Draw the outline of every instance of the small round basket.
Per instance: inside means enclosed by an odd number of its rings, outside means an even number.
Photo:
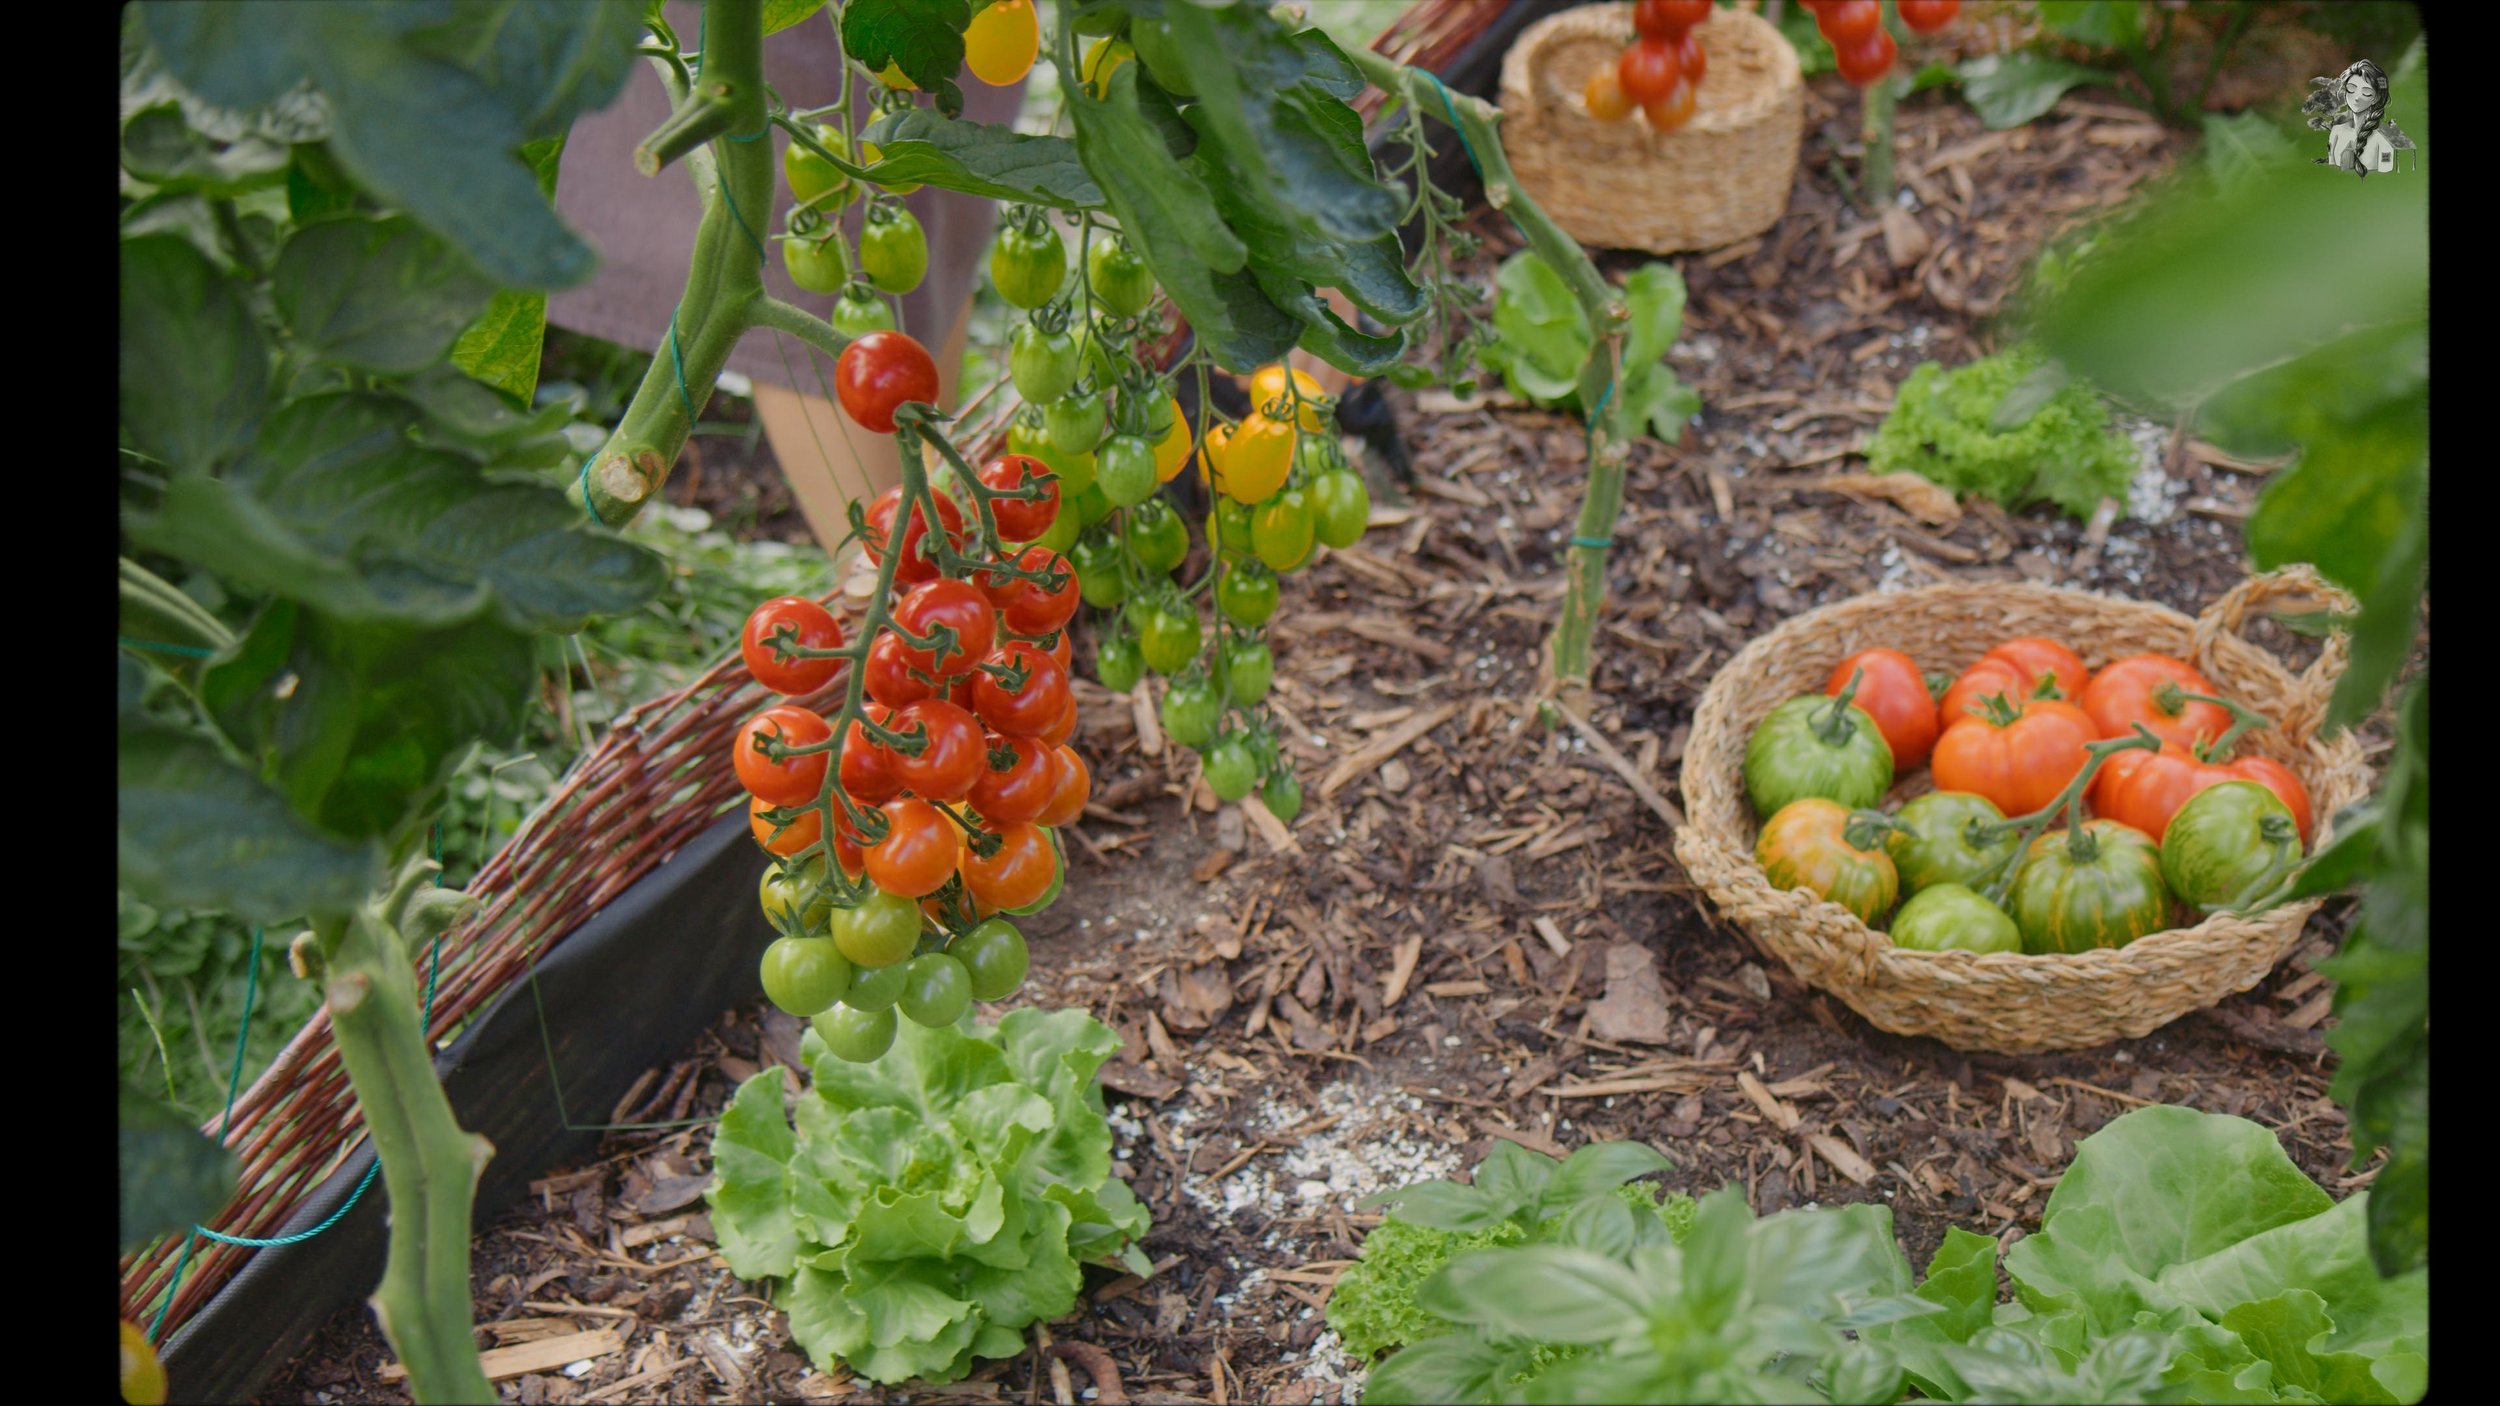
[[[1800,693],[1820,692],[1831,668],[1859,648],[1901,649],[1925,669],[1958,670],[2007,637],[2038,634],[2065,642],[2096,669],[2127,655],[2150,652],[2186,657],[2220,689],[2275,720],[2243,740],[2246,750],[2285,762],[2302,778],[2320,820],[2312,851],[2330,841],[2334,814],[2368,790],[2371,774],[2350,731],[2322,741],[2316,731],[2347,653],[2341,636],[2330,636],[2316,662],[2298,676],[2237,632],[2255,610],[2287,597],[2321,598],[2350,611],[2351,601],[2303,567],[2243,581],[2194,619],[2158,605],[2034,585],[1954,584],[1855,598],[1794,617],[1747,645],[1713,678],[1696,710],[1683,762],[1682,787],[1688,823],[1674,836],[1677,859],[1723,914],[1803,981],[1835,994],[1877,1027],[1898,1034],[1931,1036],[1959,1049],[2019,1053],[2074,1048],[2134,1037],[2254,985],[2293,948],[2319,899],[2287,904],[2252,917],[2213,916],[2194,926],[2158,932],[2121,948],[2065,955],[1912,951],[1897,946],[1842,907],[1802,890],[1774,890],[1753,855],[1757,830],[1740,773],[1751,729],[1777,704]],[[1933,788],[1924,769],[1895,792],[1903,796]]]
[[[1721,247],[1759,234],[1780,220],[1789,197],[1803,129],[1802,81],[1795,53],[1777,29],[1751,12],[1721,7],[1693,31],[1709,59],[1691,120],[1673,133],[1658,133],[1637,113],[1623,121],[1605,122],[1589,114],[1581,93],[1590,73],[1613,63],[1633,37],[1631,4],[1612,3],[1566,9],[1526,28],[1504,58],[1500,87],[1503,147],[1521,185],[1565,231],[1586,245],[1667,253]]]

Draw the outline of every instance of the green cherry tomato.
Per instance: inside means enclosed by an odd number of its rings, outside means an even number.
[[[1226,641],[1217,652],[1215,677],[1219,687],[1235,704],[1251,708],[1264,699],[1272,683],[1273,661],[1269,645],[1263,640],[1236,636]]]
[[[1091,528],[1104,521],[1114,509],[1099,483],[1093,479],[1094,455],[1082,456],[1085,486],[1071,498],[1063,497],[1063,514],[1072,516],[1081,529]],[[1067,476],[1063,474],[1063,495],[1065,495],[1064,481]]]
[[[1290,769],[1280,768],[1270,773],[1262,788],[1262,800],[1266,807],[1279,821],[1289,825],[1298,815],[1303,803],[1303,788],[1297,777]]]
[[[793,140],[785,149],[782,157],[785,178],[798,204],[824,212],[838,210],[849,203],[856,192],[848,175]],[[830,124],[818,124],[813,135],[820,145],[848,158],[849,149],[840,131]],[[839,192],[828,199],[819,199],[829,192]]]
[[[921,933],[922,913],[914,899],[873,889],[858,906],[833,910],[829,923],[831,936],[845,956],[862,968],[884,968],[909,957]]]
[[[2013,919],[1982,895],[1960,883],[1947,881],[1931,884],[1912,895],[1895,914],[1888,934],[1895,946],[1922,951],[2020,952],[2022,948],[2020,933]]]
[[[1142,420],[1141,433],[1149,442],[1158,444],[1168,436],[1177,418],[1177,407],[1164,384],[1158,383],[1145,394],[1140,410]]]
[[[1185,601],[1167,600],[1140,628],[1140,648],[1145,665],[1156,673],[1168,675],[1183,669],[1198,655],[1202,640],[1201,622],[1193,606]]]
[[[2068,953],[2122,947],[2136,939],[2171,926],[2171,896],[2164,882],[2159,848],[2149,836],[2116,821],[2094,818],[2083,825],[2079,842],[2063,827],[2048,830],[2035,837],[2016,868],[2007,906],[2021,934],[2026,953]]]
[[[1043,417],[1050,442],[1061,454],[1074,455],[1092,453],[1101,445],[1106,426],[1106,400],[1099,390],[1070,391],[1043,407]]]
[[[851,274],[848,246],[838,230],[832,230],[820,239],[803,239],[796,236],[785,237],[781,242],[785,266],[793,283],[802,290],[820,294],[838,293],[849,283]]]
[[[1155,83],[1173,96],[1185,98],[1196,96],[1194,86],[1190,83],[1178,44],[1166,22],[1158,20],[1132,19],[1128,34],[1138,60]]]
[[[1257,763],[1244,739],[1237,733],[1225,733],[1206,749],[1204,760],[1205,773],[1210,788],[1219,800],[1228,803],[1238,801],[1249,794],[1256,782]]]
[[[987,919],[957,940],[948,949],[969,975],[971,997],[980,1001],[996,1001],[1012,994],[1021,984],[1030,966],[1026,941],[1016,927],[1000,918]]]
[[[1096,680],[1112,692],[1127,693],[1134,689],[1143,676],[1144,668],[1142,654],[1134,636],[1124,631],[1102,642],[1097,649],[1095,663]]]
[[[1288,488],[1251,511],[1251,546],[1258,559],[1279,572],[1292,572],[1308,560],[1316,545],[1314,527],[1305,492],[1300,489]]]
[[[872,332],[897,330],[894,315],[888,304],[865,283],[853,281],[837,299],[828,317],[831,324],[848,339],[856,340]]]
[[[932,952],[913,959],[905,968],[905,988],[897,1003],[902,1015],[927,1028],[952,1025],[968,1008],[972,999],[969,973],[961,961],[943,952]]]
[[[1371,506],[1368,486],[1360,475],[1348,469],[1336,468],[1321,473],[1312,480],[1307,491],[1314,517],[1316,535],[1321,543],[1332,548],[1344,548],[1359,540],[1367,526]]]
[[[1150,574],[1168,576],[1186,557],[1189,544],[1188,530],[1181,519],[1161,497],[1149,496],[1129,509],[1126,520],[1126,533],[1129,549],[1140,565]]]
[[[1252,559],[1226,568],[1216,587],[1216,605],[1229,620],[1246,627],[1258,627],[1272,617],[1278,605],[1280,593],[1279,579],[1264,563]]]
[[[899,997],[904,987],[904,978],[908,963],[898,962],[884,967],[873,969],[856,969],[850,992],[843,998],[845,1006],[864,1012],[882,1011],[891,1007]]]
[[[832,941],[820,937],[781,937],[766,948],[761,965],[762,984],[767,995],[777,1007],[794,1016],[810,1017],[830,1008],[848,992],[853,982],[853,967]]]
[[[1747,790],[1757,816],[1770,817],[1801,798],[1818,797],[1834,801],[1844,808],[1875,807],[1892,784],[1892,752],[1872,718],[1853,704],[1819,694],[1799,695],[1780,704],[1756,726],[1748,741],[1743,769]]]
[[[1076,513],[1064,511],[1055,515],[1050,526],[1034,543],[1020,545],[1041,545],[1064,556],[1075,543],[1085,524],[1080,522]]]
[[[1144,311],[1154,294],[1154,279],[1146,264],[1122,236],[1096,234],[1087,251],[1087,281],[1096,300],[1118,318],[1133,318]]]
[[[1804,797],[1780,809],[1763,827],[1757,841],[1756,858],[1774,889],[1803,889],[1850,910],[1870,926],[1878,925],[1893,905],[1898,891],[1897,871],[1875,836],[1865,848],[1849,842],[1850,808],[1822,797]]]
[[[813,1023],[814,1029],[829,1051],[839,1058],[852,1063],[874,1062],[891,1048],[899,1025],[890,1003],[871,1012],[842,1004],[818,1016]]]
[[[1252,527],[1252,510],[1247,506],[1229,498],[1219,497],[1213,511],[1219,552],[1231,557],[1247,558],[1253,550]]]
[[[1009,362],[1011,382],[1027,405],[1046,405],[1069,393],[1078,379],[1080,355],[1075,338],[1066,331],[1048,332],[1029,320],[1020,324],[1011,334]]]
[[[1120,551],[1116,543],[1104,536],[1089,533],[1080,538],[1068,555],[1079,584],[1081,598],[1086,604],[1102,608],[1117,606],[1127,598],[1126,586],[1121,572]]]
[[[1145,439],[1127,435],[1114,435],[1104,443],[1097,457],[1098,481],[1115,507],[1133,507],[1154,495],[1157,485],[1153,445]]]
[[[1011,220],[1000,230],[990,255],[990,272],[1001,297],[1012,306],[1028,310],[1045,304],[1055,295],[1065,280],[1067,255],[1062,235],[1044,218]]]
[[[2287,805],[2267,787],[2251,781],[2225,781],[2196,794],[2174,814],[2160,842],[2161,871],[2168,886],[2181,901],[2204,912],[2247,909],[2271,895],[2300,863],[2302,850],[2296,819]]]
[[[873,285],[882,292],[900,295],[914,290],[924,278],[928,267],[928,248],[921,225],[906,207],[894,205],[874,208],[863,228],[859,256],[859,267]]]
[[[1214,738],[1223,707],[1221,696],[1211,681],[1193,672],[1174,681],[1165,694],[1160,713],[1162,729],[1176,743],[1194,749],[1206,747]]]
[[[820,855],[809,855],[794,873],[777,864],[766,867],[759,888],[760,902],[767,916],[781,930],[793,929],[810,936],[821,936],[831,913],[831,899],[822,886],[823,861]]]
[[[1886,848],[1897,867],[1904,895],[1913,895],[1936,883],[1952,883],[1971,887],[1991,874],[2015,849],[2019,837],[2010,831],[1982,839],[1974,833],[1974,827],[2005,819],[1996,804],[1974,793],[1938,791],[1925,794],[1905,804],[1893,818],[1902,828],[1887,834]]]

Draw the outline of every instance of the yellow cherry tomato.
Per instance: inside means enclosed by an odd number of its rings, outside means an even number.
[[[1168,483],[1177,475],[1189,456],[1192,444],[1190,427],[1176,397],[1171,399],[1173,418],[1170,430],[1154,447],[1157,478],[1158,483]]]
[[[1221,479],[1222,462],[1236,428],[1230,424],[1220,423],[1207,432],[1198,457],[1198,469],[1202,487],[1211,487]],[[1209,477],[1211,468],[1215,478]]]
[[[1032,0],[999,0],[975,16],[965,30],[966,65],[978,80],[992,86],[1008,86],[1024,78],[1037,60],[1039,40],[1038,20]]]
[[[155,1351],[138,1325],[125,1319],[120,1322],[120,1371],[123,1400],[136,1406],[159,1406],[167,1400],[167,1376]]]
[[[876,142],[862,141],[859,145],[860,165],[873,167],[881,158],[880,148]],[[906,195],[921,189],[922,182],[898,182],[879,187],[895,195]]]
[[[1126,41],[1106,36],[1090,47],[1081,65],[1081,79],[1088,92],[1098,100],[1106,98],[1112,73],[1122,64],[1134,58],[1134,50]]]
[[[1273,420],[1255,412],[1239,423],[1216,466],[1216,489],[1243,504],[1256,504],[1274,496],[1284,485],[1292,462],[1297,436],[1292,424]]]
[[[1251,378],[1248,390],[1253,409],[1265,415],[1271,403],[1290,399],[1287,368],[1281,364],[1271,364],[1260,368]],[[1323,427],[1322,412],[1316,402],[1324,393],[1314,377],[1295,367],[1290,372],[1291,386],[1298,390],[1303,401],[1296,416],[1301,429],[1315,432]]]

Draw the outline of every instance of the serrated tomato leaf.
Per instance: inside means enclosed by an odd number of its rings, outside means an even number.
[[[282,796],[197,733],[146,721],[124,719],[118,741],[117,835],[120,882],[156,906],[220,910],[248,922],[284,922],[301,916],[349,912],[382,878],[379,848],[323,834],[294,812]]]
[[[880,117],[861,132],[864,139],[878,143],[880,160],[871,169],[879,181],[917,182],[987,198],[1042,205],[1073,211],[1100,208],[1103,194],[1080,161],[1074,144],[1063,137],[1019,133],[1007,126],[947,118],[917,106]]]
[[[269,347],[239,284],[216,269],[189,241],[169,233],[124,240],[120,254],[119,412],[121,437],[133,448],[179,471],[209,469],[248,442],[267,397]]]
[[[949,86],[964,62],[965,50],[962,32],[972,16],[968,0],[848,0],[841,17],[844,53],[875,73],[891,64],[920,89],[937,93],[942,85]]]

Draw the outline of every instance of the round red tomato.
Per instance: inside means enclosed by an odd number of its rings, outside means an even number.
[[[1893,754],[1895,775],[1902,775],[1925,762],[1938,736],[1938,711],[1923,674],[1908,656],[1894,650],[1877,648],[1859,651],[1840,662],[1829,676],[1824,691],[1827,696],[1839,696],[1854,676],[1860,678],[1851,702],[1873,718]]]
[[[942,651],[904,645],[904,658],[911,667],[940,680],[950,681],[962,677],[993,648],[995,626],[993,609],[988,599],[968,581],[944,578],[920,584],[904,595],[892,612],[893,623],[902,633],[925,638],[940,624],[955,631],[955,644]]]
[[[1931,33],[1951,23],[1958,13],[1960,0],[1900,0],[1898,10],[1904,25],[1916,33]]]
[[[877,805],[901,793],[903,784],[893,765],[895,756],[885,745],[873,738],[858,721],[849,724],[841,751],[839,778],[843,789],[862,801]],[[893,709],[877,701],[868,701],[861,709],[871,723],[889,725]]]
[[[837,649],[843,644],[840,624],[827,608],[807,598],[787,596],[766,601],[750,613],[741,635],[741,657],[759,684],[781,694],[801,694],[815,691],[831,680],[843,661],[835,658],[780,658],[775,649],[776,639],[808,649]]]
[[[1939,733],[1973,712],[1988,695],[2002,693],[2011,701],[2047,696],[2073,703],[2089,684],[2090,676],[2079,657],[2058,643],[2036,637],[2019,637],[1992,648],[1952,683],[1939,704]],[[2055,691],[2044,695],[2039,688],[2044,675]]]
[[[985,739],[989,754],[968,798],[976,811],[995,826],[1035,821],[1044,811],[1056,790],[1059,772],[1054,749],[1034,738],[1005,736],[993,733]],[[1011,759],[1003,770],[994,764],[1002,753]]]
[[[1679,81],[1666,100],[1643,107],[1644,116],[1653,129],[1662,133],[1678,130],[1690,120],[1696,107],[1697,97],[1693,84],[1689,81]]]
[[[1624,95],[1637,105],[1645,107],[1668,99],[1682,76],[1676,43],[1644,37],[1626,48],[1618,60],[1618,83]]]
[[[1879,27],[1863,39],[1835,46],[1835,64],[1844,79],[1856,86],[1866,87],[1881,79],[1890,70],[1897,53],[1895,42],[1887,31]]]
[[[772,853],[786,857],[800,853],[817,844],[822,837],[822,811],[812,807],[799,812],[777,831],[766,812],[776,809],[761,798],[750,796],[751,830],[755,839]]]
[[[990,908],[1005,909],[1025,906],[1044,896],[1056,876],[1057,856],[1046,831],[1031,822],[1005,825],[998,833],[999,844],[987,857],[967,847],[958,866],[966,887],[977,902]]]
[[[881,806],[888,827],[884,837],[865,851],[865,872],[880,890],[912,898],[921,898],[940,889],[955,870],[959,853],[958,833],[953,822],[925,800],[904,796]]]
[[[1683,81],[1696,90],[1703,82],[1707,68],[1707,55],[1697,36],[1687,33],[1679,44],[1679,60]]]
[[[988,462],[978,473],[983,485],[993,490],[1012,491],[1032,482],[1043,490],[1043,496],[1032,499],[995,499],[990,506],[998,534],[1006,542],[1030,542],[1046,533],[1055,521],[1060,505],[1060,489],[1055,475],[1040,460],[1024,454],[1005,454]]]
[[[2273,792],[2291,810],[2304,846],[2312,834],[2313,810],[2304,784],[2288,766],[2267,758],[2251,756],[2220,763],[2202,761],[2189,749],[2165,740],[2158,752],[2131,750],[2112,753],[2095,776],[2090,794],[2095,814],[2132,826],[2160,842],[2177,812],[2198,793],[2229,780],[2252,781]]]
[[[922,343],[899,331],[874,331],[853,340],[836,360],[835,393],[845,412],[862,427],[879,434],[892,434],[896,428],[896,412],[904,403],[917,402],[935,407],[942,393],[935,361]]]
[[[791,806],[819,798],[828,766],[828,752],[808,752],[771,761],[756,746],[760,739],[777,736],[785,745],[806,746],[823,743],[833,735],[829,724],[815,712],[797,705],[783,704],[768,708],[747,720],[738,731],[733,746],[733,767],[740,782],[752,795],[776,806]]]
[[[945,699],[926,699],[897,710],[888,724],[895,732],[908,735],[915,727],[926,728],[927,743],[916,756],[897,750],[893,753],[893,770],[906,789],[925,800],[950,802],[968,795],[987,762],[980,723],[964,709]]]
[[[2129,736],[2139,722],[2161,740],[2188,746],[2214,741],[2231,726],[2229,710],[2212,703],[2193,700],[2183,695],[2216,695],[2213,686],[2192,665],[2173,657],[2147,654],[2115,661],[2093,677],[2077,701],[2105,738]]]
[[[1633,24],[1637,33],[1643,37],[1673,39],[1707,20],[1713,7],[1710,0],[1641,0],[1634,8]]]
[[[1058,719],[1069,698],[1069,682],[1064,668],[1051,653],[1019,640],[990,654],[973,676],[974,709],[984,723],[997,731],[1020,736],[1041,736]],[[1023,670],[1023,686],[1012,689],[992,669]]]
[[[941,573],[923,540],[927,530],[927,512],[916,503],[904,531],[901,558],[895,567],[894,580],[906,584],[936,579]],[[864,513],[868,531],[864,544],[873,564],[882,565],[897,513],[901,509],[902,489],[898,486],[879,496]],[[965,541],[964,524],[960,508],[946,495],[932,495],[939,521],[952,547],[960,550]]]
[[[889,707],[899,707],[938,695],[939,689],[935,684],[914,672],[909,649],[892,631],[881,631],[868,650],[863,681],[865,691],[870,698]]]
[[[1055,775],[1050,801],[1034,822],[1040,825],[1054,827],[1069,823],[1081,814],[1090,794],[1090,772],[1082,758],[1073,748],[1062,744],[1054,747]]]
[[[1071,690],[1058,718],[1044,731],[1035,735],[1054,746],[1065,744],[1073,736],[1078,720],[1078,710]]]
[[[2027,815],[2053,802],[2089,761],[2086,745],[2096,739],[2091,720],[2072,704],[2054,700],[2033,699],[2007,703],[2002,711],[1970,715],[1946,727],[1933,749],[1931,766],[1937,790],[1969,792],[1985,797],[2009,817]]]
[[[1074,568],[1062,554],[1037,544],[1023,549],[1014,563],[1026,571],[1057,572],[1061,583],[1055,591],[1040,581],[985,574],[977,578],[1008,629],[1016,634],[1037,638],[1062,628],[1073,618],[1082,599]]]
[[[1881,10],[1877,0],[1841,0],[1841,3],[1824,6],[1817,16],[1817,29],[1837,50],[1864,40],[1881,28]]]

